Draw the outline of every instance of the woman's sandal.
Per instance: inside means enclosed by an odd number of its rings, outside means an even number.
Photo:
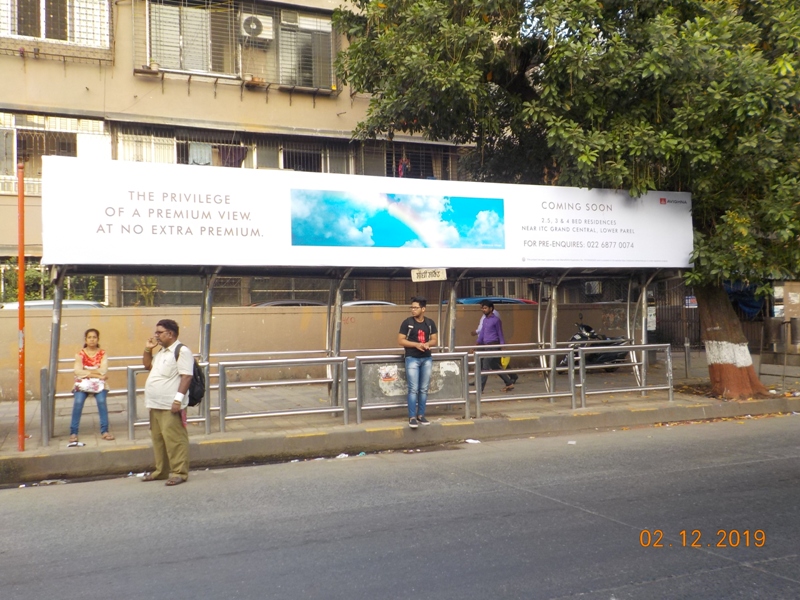
[[[168,479],[167,479],[165,483],[166,486],[175,486],[181,484],[185,482],[185,480],[180,477],[173,477]]]
[[[71,434],[69,437],[69,443],[79,442],[78,437],[76,434],[75,434]]]
[[[107,441],[115,440],[115,436],[109,432],[108,431],[103,433],[102,432],[101,438],[104,440],[109,440]]]

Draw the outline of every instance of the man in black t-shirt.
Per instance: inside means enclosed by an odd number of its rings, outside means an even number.
[[[409,420],[409,428],[416,429],[420,424],[425,425],[431,424],[425,417],[425,410],[432,369],[432,358],[430,349],[438,345],[438,332],[434,321],[424,316],[427,302],[425,298],[419,297],[413,297],[411,303],[412,316],[402,322],[398,336],[398,344],[405,349],[405,361],[408,392],[407,396]]]

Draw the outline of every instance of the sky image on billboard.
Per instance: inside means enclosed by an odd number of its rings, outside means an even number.
[[[504,214],[504,200],[496,198],[477,198],[429,195],[397,194],[291,189],[292,222],[292,245],[297,246],[453,248],[472,248],[505,249]]]

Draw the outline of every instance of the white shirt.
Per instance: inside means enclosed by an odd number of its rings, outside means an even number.
[[[162,349],[153,355],[151,368],[145,386],[145,407],[151,409],[170,410],[175,399],[175,395],[178,391],[180,382],[180,375],[193,375],[193,357],[191,351],[185,345],[181,347],[178,363],[175,359],[175,346],[180,343],[177,339],[171,346]],[[188,404],[188,395],[186,395],[182,402],[181,408],[186,408]]]

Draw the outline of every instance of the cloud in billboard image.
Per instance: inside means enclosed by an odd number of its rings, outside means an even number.
[[[292,213],[292,245],[298,246],[461,248],[503,249],[505,245],[504,226],[504,199],[350,192],[294,189],[291,193]]]

